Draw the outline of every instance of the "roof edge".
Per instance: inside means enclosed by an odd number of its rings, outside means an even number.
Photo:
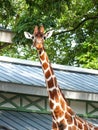
[[[41,67],[40,63],[38,62],[33,61],[29,60],[21,59],[17,58],[13,58],[5,56],[0,56],[0,62],[4,62],[8,63],[17,64],[28,66],[37,66]]]
[[[1,26],[0,27],[0,31],[8,32],[12,33],[14,32],[10,29],[7,29]]]
[[[42,86],[44,87],[36,86],[24,85],[13,83],[4,82],[0,82],[1,86],[0,84],[0,91],[4,92],[17,93],[26,94],[30,95],[43,96],[48,97],[47,91],[46,87]],[[81,92],[77,91],[63,90],[62,91],[66,98],[74,100],[77,100],[90,101],[98,102],[98,94],[96,93]]]

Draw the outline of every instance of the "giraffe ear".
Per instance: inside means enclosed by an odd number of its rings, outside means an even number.
[[[32,36],[29,32],[24,32],[25,37],[28,39],[32,39],[33,38],[33,34]]]
[[[43,37],[47,38],[51,37],[54,31],[55,30],[50,30],[52,31],[49,31],[43,35],[45,36]]]

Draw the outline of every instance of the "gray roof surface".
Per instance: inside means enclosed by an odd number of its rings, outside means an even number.
[[[45,87],[45,80],[43,74],[42,69],[39,63],[25,60],[15,59],[14,58],[2,57],[1,55],[0,60],[0,81],[3,82],[15,83],[19,84],[23,84],[32,86],[36,86]],[[82,68],[66,66],[53,64],[52,66],[53,66],[55,73],[56,76],[59,84],[62,89],[76,91],[81,91],[85,92],[98,93],[98,72],[97,70],[83,69]]]
[[[51,116],[47,114],[30,113],[23,112],[7,111],[2,111],[4,110],[0,111],[0,125],[5,126],[8,128],[10,128],[12,130],[49,130],[51,129],[51,125],[52,121],[51,120]]]
[[[0,111],[0,125],[2,125],[6,127],[11,129],[12,130],[51,130],[52,122],[51,115],[46,114],[30,113],[23,112],[7,111],[2,111],[4,110]],[[85,120],[87,120],[97,126],[98,126],[98,119],[92,119],[94,118],[90,119],[92,118],[88,119]]]

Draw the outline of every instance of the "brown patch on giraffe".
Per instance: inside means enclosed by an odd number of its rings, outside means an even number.
[[[98,127],[95,127],[94,130],[98,130]]]
[[[73,130],[70,125],[68,128],[68,130]]]
[[[83,126],[81,122],[78,122],[78,127],[79,129],[83,129]]]
[[[52,88],[54,85],[53,79],[51,77],[49,81],[47,81],[47,83],[49,88]],[[49,77],[50,77],[50,76],[49,75]]]
[[[58,118],[63,116],[64,114],[64,113],[59,106],[56,106],[56,108],[54,110],[55,117],[58,119]]]
[[[62,96],[65,101],[66,105],[69,105],[69,103],[67,99],[65,97],[62,91],[61,90],[59,84],[58,86],[60,95],[62,95]]]
[[[59,129],[60,130],[64,130],[66,128],[66,124],[63,123],[63,124],[58,125]]]
[[[45,74],[46,79],[48,79],[51,75],[49,70],[47,70],[47,72]]]
[[[88,129],[87,125],[83,125],[84,129],[83,127],[83,130],[88,130]]]
[[[53,77],[55,87],[57,87],[57,82],[56,77]]]
[[[54,105],[54,104],[50,99],[49,105],[50,103],[50,108],[53,109]]]
[[[71,115],[67,112],[65,113],[65,117],[66,119],[68,124],[72,124],[73,121]]]
[[[72,109],[71,109],[68,105],[67,110],[71,115],[74,115],[75,114]]]
[[[50,97],[52,99],[57,102],[59,102],[59,98],[58,93],[56,89],[52,90],[54,91],[49,91]]]
[[[74,121],[74,125],[77,126],[77,122],[75,117],[73,120]]]
[[[76,127],[77,126],[72,126],[72,130],[77,130]]]
[[[85,122],[79,117],[77,116],[75,117],[77,124],[78,128],[83,129],[83,125],[81,125]]]
[[[44,55],[40,55],[40,58],[43,62],[45,59],[45,55],[43,54]]]
[[[60,104],[63,110],[66,110],[66,103],[63,98],[62,95],[59,100],[60,100]]]
[[[77,116],[76,117],[76,118],[79,122],[84,123],[83,119]]]
[[[88,122],[84,121],[85,125],[84,123],[84,130],[88,130],[88,128],[89,126],[89,129],[92,129],[93,127],[94,126],[90,123],[86,123]],[[93,128],[95,129],[93,130],[98,130],[98,126],[97,129]],[[88,127],[86,126],[88,125]]]
[[[48,64],[45,62],[46,63],[42,63],[44,64],[42,65],[44,70],[46,70],[48,68]]]
[[[58,123],[59,130],[64,130],[67,126],[64,119],[59,122],[61,123]]]
[[[52,124],[52,128],[53,130],[57,130],[57,125],[54,121]]]

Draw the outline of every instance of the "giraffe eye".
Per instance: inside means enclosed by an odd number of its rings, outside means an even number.
[[[34,39],[34,36],[32,34],[32,39]]]
[[[44,35],[43,37],[44,41],[46,38]]]

